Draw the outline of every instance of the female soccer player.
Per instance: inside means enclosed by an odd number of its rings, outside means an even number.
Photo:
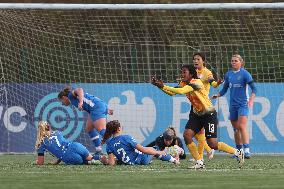
[[[179,164],[179,161],[163,151],[158,151],[151,147],[144,147],[136,142],[134,138],[129,135],[122,135],[122,128],[119,121],[115,120],[107,123],[106,130],[102,143],[106,143],[106,147],[108,155],[108,157],[102,158],[102,163],[109,165],[116,165],[115,157],[119,163],[130,165],[146,165],[150,164],[153,156],[158,158],[163,161],[167,161],[171,162],[175,164]]]
[[[240,149],[244,148],[245,158],[249,159],[251,156],[249,148],[249,135],[246,128],[248,120],[249,108],[253,107],[254,98],[255,98],[257,90],[251,75],[248,71],[243,68],[244,63],[243,59],[239,54],[234,54],[231,59],[232,70],[227,72],[225,75],[225,81],[222,90],[217,94],[213,95],[213,98],[217,98],[224,95],[230,87],[230,104],[229,108],[230,116],[231,123],[234,129],[235,133],[234,135],[237,149]],[[250,98],[248,95],[248,87],[249,85],[252,91]]]
[[[238,150],[222,142],[217,142],[217,123],[218,125],[217,113],[212,104],[208,96],[208,94],[201,80],[198,78],[196,70],[194,66],[184,65],[181,70],[181,76],[182,82],[179,83],[180,88],[171,87],[164,85],[163,81],[159,80],[155,78],[152,78],[152,84],[158,87],[164,92],[169,95],[181,94],[185,94],[190,101],[192,105],[193,109],[190,113],[188,122],[187,122],[183,136],[186,144],[191,154],[194,158],[196,160],[196,164],[192,168],[199,169],[204,167],[203,161],[199,154],[196,146],[193,140],[194,135],[199,132],[203,128],[205,129],[205,133],[208,145],[215,150],[220,150],[232,154],[237,155],[240,168],[243,164],[244,160],[244,155],[242,150]]]
[[[219,79],[216,81],[213,76],[212,72],[208,69],[206,68],[205,61],[206,61],[204,53],[198,52],[193,55],[193,62],[195,68],[196,68],[198,79],[199,77],[202,82],[208,95],[209,95],[210,90],[210,86],[212,86],[215,88],[219,86],[223,81]],[[198,151],[201,157],[203,158],[203,153],[204,149],[206,150],[207,154],[208,160],[211,160],[213,158],[214,154],[214,149],[211,149],[208,145],[206,141],[205,132],[203,128],[200,132],[195,135],[196,140],[197,138],[198,144]],[[192,112],[193,108],[191,108],[191,110]]]
[[[96,162],[99,162],[100,156],[96,155],[97,156],[92,156],[86,148],[86,147],[81,144],[77,142],[71,142],[65,139],[60,132],[56,131],[51,131],[51,126],[45,121],[40,121],[38,125],[38,130],[36,143],[35,147],[37,151],[38,155],[36,162],[36,164],[40,165],[44,164],[44,151],[48,151],[58,159],[52,163],[57,164],[61,162],[62,161],[66,164],[75,165],[88,164]]]
[[[74,90],[71,90],[71,87],[66,87],[65,89],[58,93],[58,99],[61,101],[63,105],[68,106],[71,104],[76,107],[80,110],[84,110],[89,113],[89,115],[86,124],[86,130],[88,133],[95,147],[96,154],[97,153],[101,153],[102,149],[101,144],[101,140],[99,135],[103,136],[105,132],[106,124],[106,120],[107,114],[113,115],[113,110],[108,109],[108,107],[106,103],[97,97],[94,96],[90,94],[84,92],[82,88],[78,88]]]
[[[166,129],[163,134],[159,136],[153,141],[146,146],[147,147],[154,147],[154,146],[158,149],[164,151],[166,148],[166,152],[169,149],[174,149],[174,154],[178,154],[179,155],[178,158],[181,159],[186,159],[186,154],[184,153],[184,149],[182,141],[176,134],[176,132],[174,128],[172,127],[170,127]],[[168,153],[174,157],[176,156],[171,153]]]

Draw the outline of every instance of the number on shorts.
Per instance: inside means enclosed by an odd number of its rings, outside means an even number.
[[[214,124],[208,123],[209,128],[209,132],[212,133],[214,133]]]

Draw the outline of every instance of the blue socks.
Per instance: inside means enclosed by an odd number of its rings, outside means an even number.
[[[106,129],[103,129],[98,133],[103,137],[106,131]]]
[[[246,153],[250,153],[249,146],[249,144],[243,144],[244,152]]]
[[[88,132],[88,133],[90,137],[92,142],[93,142],[94,146],[97,147],[101,146],[101,140],[99,134],[96,129],[94,129]]]
[[[243,148],[243,145],[236,145],[236,147],[239,151],[240,150]]]

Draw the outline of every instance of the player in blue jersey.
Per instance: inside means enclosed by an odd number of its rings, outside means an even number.
[[[62,161],[66,164],[73,165],[90,164],[95,162],[99,162],[100,156],[98,155],[92,156],[86,148],[86,147],[81,144],[77,142],[71,142],[65,139],[60,132],[51,130],[51,126],[45,121],[40,121],[38,125],[38,130],[37,139],[35,147],[38,154],[36,164],[40,165],[44,164],[44,154],[46,150],[58,159],[52,163],[57,164]]]
[[[84,92],[82,88],[77,88],[74,90],[71,89],[71,87],[67,87],[58,94],[58,98],[62,103],[63,105],[68,106],[71,104],[76,107],[80,110],[88,112],[89,115],[86,124],[86,130],[88,133],[95,147],[95,148],[96,153],[101,153],[102,149],[101,144],[101,140],[100,135],[103,136],[105,132],[106,124],[106,120],[107,114],[113,115],[113,111],[109,109],[107,105],[104,101],[99,98],[92,95]]]
[[[227,92],[228,88],[230,88],[230,105],[229,110],[231,123],[235,131],[234,135],[237,149],[241,149],[244,148],[245,158],[249,159],[251,156],[249,146],[249,135],[246,127],[248,122],[249,108],[253,107],[254,98],[255,98],[257,90],[254,83],[253,79],[250,73],[246,70],[243,67],[244,62],[242,57],[238,54],[234,54],[231,59],[232,70],[228,71],[225,76],[224,80],[224,84],[222,90],[217,94],[213,95],[213,99],[222,96]],[[251,95],[249,98],[248,85],[251,89]]]
[[[115,158],[120,163],[128,165],[145,165],[150,164],[153,156],[158,158],[163,161],[167,161],[171,162],[175,164],[179,164],[179,160],[175,159],[171,155],[167,154],[163,151],[158,151],[151,147],[144,147],[136,142],[134,138],[129,135],[122,135],[122,128],[119,121],[115,120],[107,123],[106,127],[106,131],[102,142],[107,144],[106,149],[109,157],[104,156],[102,159],[102,163],[109,165],[115,165],[116,163]]]

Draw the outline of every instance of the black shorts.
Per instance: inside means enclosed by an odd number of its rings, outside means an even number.
[[[189,115],[189,119],[185,127],[185,129],[189,129],[193,130],[196,134],[203,128],[205,129],[205,135],[207,139],[210,138],[217,138],[217,128],[218,122],[217,113],[215,110],[211,112],[209,112],[203,115],[199,115],[191,111]]]

